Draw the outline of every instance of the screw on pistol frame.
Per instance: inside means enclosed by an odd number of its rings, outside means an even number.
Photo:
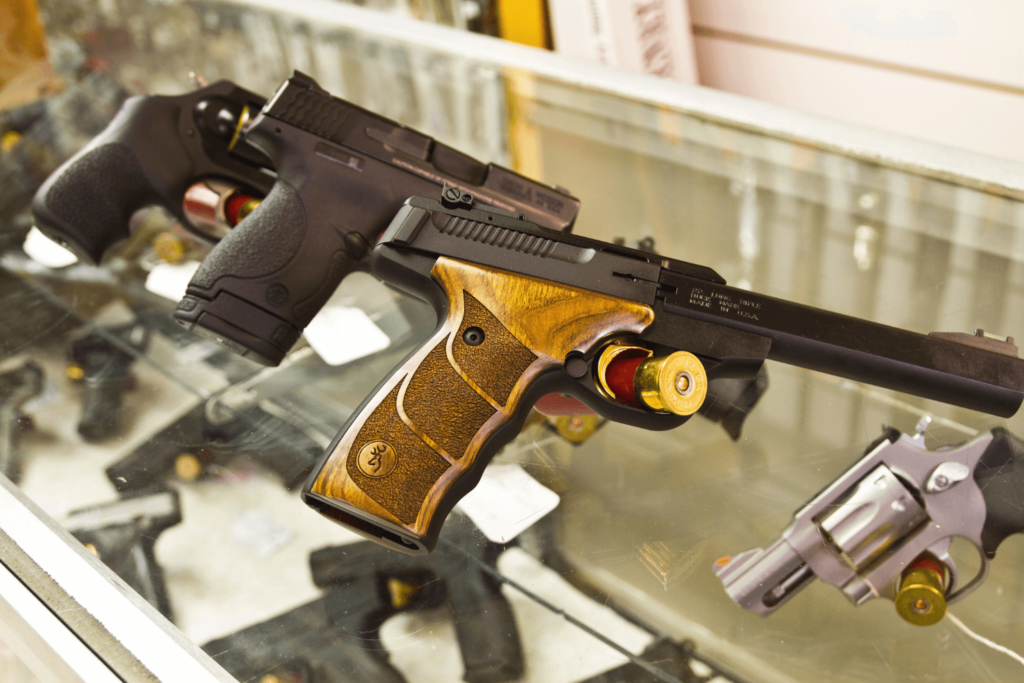
[[[462,336],[464,342],[470,346],[477,346],[483,343],[485,336],[484,332],[481,328],[473,326],[475,327],[470,327],[465,330]]]

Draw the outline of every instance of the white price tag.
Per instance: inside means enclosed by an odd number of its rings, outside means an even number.
[[[193,365],[204,360],[222,348],[216,344],[204,340],[192,343],[178,350],[175,354],[175,360],[178,365]]]
[[[70,251],[49,238],[33,226],[28,233],[22,248],[31,259],[47,267],[55,269],[72,265],[78,261],[77,257]]]
[[[246,511],[238,516],[234,521],[231,528],[232,536],[252,550],[258,557],[265,558],[269,557],[281,547],[289,542],[294,536],[292,530],[282,524],[267,511],[259,509]]]
[[[161,263],[156,265],[149,274],[144,287],[149,291],[176,302],[180,301],[185,296],[188,283],[200,265],[198,261],[188,261],[181,264],[175,264]]]
[[[485,470],[477,487],[462,499],[458,506],[481,530],[488,539],[496,543],[507,543],[557,507],[560,499],[557,493],[547,488],[527,474],[518,464],[492,465]]]
[[[361,309],[342,306],[325,306],[313,319],[305,329],[304,335],[308,343],[326,363],[333,366],[340,365],[385,349],[390,345],[390,339]]]

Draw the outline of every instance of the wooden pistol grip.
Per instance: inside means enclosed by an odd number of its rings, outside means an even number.
[[[449,315],[440,330],[395,371],[349,425],[310,486],[310,492],[345,514],[335,517],[365,531],[369,528],[384,529],[421,553],[432,549],[443,518],[455,503],[476,484],[489,456],[505,444],[494,442],[495,433],[519,411],[530,407],[519,404],[528,387],[544,372],[562,366],[569,351],[585,351],[598,340],[614,333],[639,333],[653,321],[654,311],[647,305],[440,257],[430,273],[445,291],[449,304]]]

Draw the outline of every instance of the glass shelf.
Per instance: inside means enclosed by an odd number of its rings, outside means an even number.
[[[177,94],[193,88],[186,74],[233,81],[268,96],[294,68],[310,74],[326,89],[469,153],[569,189],[583,202],[576,233],[630,244],[651,237],[656,252],[713,268],[734,286],[911,330],[1019,334],[1024,328],[1024,208],[1013,182],[994,183],[982,157],[964,154],[940,169],[941,150],[916,161],[892,136],[864,134],[878,149],[844,150],[842,126],[833,138],[798,116],[785,132],[756,104],[742,120],[724,115],[744,103],[667,82],[660,101],[649,76],[629,84],[622,74],[446,28],[331,3],[122,0],[116,2],[44,1],[49,36],[89,42],[113,79],[133,92]],[[1024,435],[1024,417],[1003,420],[770,362],[769,387],[734,442],[720,426],[697,417],[671,432],[650,432],[608,422],[578,444],[555,421],[536,416],[494,463],[517,464],[561,497],[559,506],[500,552],[495,563],[472,561],[511,605],[526,667],[520,681],[578,682],[634,659],[659,639],[688,644],[685,672],[661,673],[659,681],[779,681],[1010,681],[1020,678],[1020,664],[966,637],[948,620],[927,629],[904,624],[884,599],[856,608],[832,586],[813,584],[768,619],[745,611],[729,599],[711,568],[716,559],[770,543],[802,505],[851,464],[888,424],[910,433],[922,415],[929,414],[928,445],[954,444],[999,424]],[[8,325],[0,338],[0,372],[34,361],[46,375],[42,393],[22,407],[33,427],[20,436],[24,492],[58,522],[79,508],[118,501],[120,489],[104,470],[136,452],[156,451],[160,434],[192,413],[242,415],[237,438],[205,452],[178,434],[180,452],[152,459],[143,472],[179,494],[182,521],[160,534],[155,546],[177,628],[196,645],[208,643],[324,596],[310,576],[309,553],[326,546],[359,543],[359,538],[308,509],[282,482],[321,452],[377,383],[434,328],[432,311],[363,275],[349,278],[334,297],[375,320],[391,340],[386,350],[330,367],[303,340],[278,371],[269,371],[180,329],[169,318],[175,304],[144,287],[155,263],[152,236],[178,228],[161,212],[148,213],[130,244],[101,268],[78,265],[50,271],[12,247],[0,261],[0,302]],[[454,626],[444,607],[406,611],[386,621],[380,634],[393,666],[410,682],[458,680],[464,670]],[[86,386],[68,376],[72,344],[93,333],[129,356],[131,380],[112,437],[90,444],[77,431]],[[1010,648],[1023,641],[1024,543],[1015,537],[1002,545],[983,586],[950,611],[981,634]],[[149,344],[135,347],[116,335],[135,320],[149,329]],[[485,542],[478,532],[451,550],[473,553]],[[201,462],[193,481],[178,457],[189,452]]]

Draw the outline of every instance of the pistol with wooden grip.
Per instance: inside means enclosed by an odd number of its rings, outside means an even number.
[[[410,196],[436,194],[445,182],[466,189],[486,204],[523,214],[547,228],[570,229],[580,202],[561,190],[532,180],[500,166],[482,163],[421,133],[330,95],[308,77],[296,71],[268,101],[225,80],[178,97],[144,96],[130,98],[108,128],[46,181],[32,203],[39,230],[95,263],[111,245],[127,237],[130,214],[147,205],[160,204],[206,237],[221,238],[193,277],[174,316],[181,324],[265,365],[277,365],[346,275],[366,267],[369,251],[401,205]]]
[[[913,437],[890,428],[865,451],[864,456],[795,513],[793,521],[772,545],[717,560],[715,570],[730,597],[743,607],[767,617],[816,578],[835,585],[857,606],[880,596],[894,601],[899,616],[916,625],[931,625],[943,619],[947,605],[960,600],[981,584],[988,572],[989,560],[1007,537],[1024,531],[1024,443],[1001,427],[958,445],[929,451],[924,444],[924,420]],[[977,576],[963,581],[949,552],[954,537],[966,539],[978,552],[982,563]]]
[[[475,485],[491,456],[518,433],[530,407],[545,393],[572,394],[606,418],[650,429],[676,428],[701,408],[710,379],[754,376],[767,358],[1001,416],[1014,415],[1024,397],[1024,365],[1012,344],[963,335],[927,336],[731,288],[713,269],[539,227],[521,215],[477,207],[469,194],[447,186],[440,202],[415,196],[402,207],[372,253],[372,270],[379,278],[432,303],[441,321],[433,336],[403,362],[353,414],[303,488],[306,502],[326,515],[392,547],[411,553],[430,552],[447,512]]]

